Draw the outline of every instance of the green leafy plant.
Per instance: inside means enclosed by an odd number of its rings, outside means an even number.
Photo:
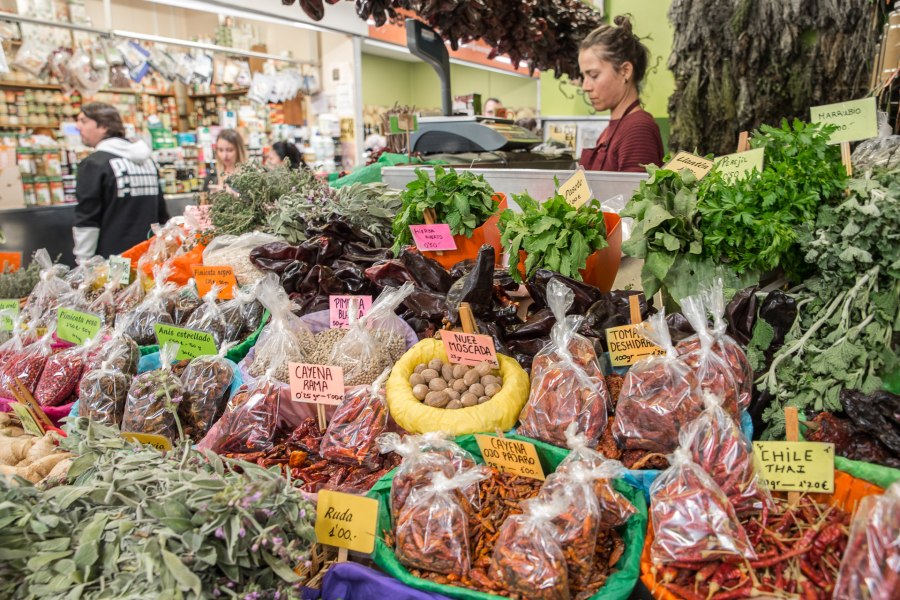
[[[764,272],[782,268],[790,276],[802,276],[805,266],[799,258],[797,243],[804,230],[814,224],[819,206],[838,199],[846,184],[846,174],[841,164],[839,147],[827,142],[835,127],[795,120],[790,124],[784,120],[780,129],[764,125],[749,139],[752,148],[765,148],[765,165],[761,173],[756,171],[737,179],[726,178],[715,169],[701,181],[696,206],[701,217],[698,222],[701,231],[704,256],[712,260],[726,262],[738,273],[753,271]]]
[[[527,193],[512,196],[521,209],[521,213],[508,209],[501,213],[499,224],[502,245],[510,258],[509,272],[515,281],[521,282],[522,278],[518,268],[518,257],[521,250],[528,254],[525,261],[525,279],[529,278],[537,269],[544,268],[581,281],[580,270],[584,268],[589,255],[608,246],[606,228],[600,203],[594,199],[576,209],[558,192],[544,203],[539,203]]]
[[[471,236],[474,229],[480,226],[498,210],[498,203],[494,196],[495,192],[483,177],[466,171],[459,173],[453,169],[446,170],[436,166],[433,182],[425,171],[416,168],[416,179],[409,183],[401,195],[402,205],[393,222],[392,231],[395,237],[393,251],[396,256],[404,246],[413,242],[409,225],[425,224],[425,211],[432,208],[435,213],[435,222],[448,224],[453,235]]]

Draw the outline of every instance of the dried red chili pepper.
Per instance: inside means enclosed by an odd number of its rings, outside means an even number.
[[[380,461],[380,452],[375,439],[384,432],[387,426],[387,407],[383,385],[390,371],[386,370],[372,385],[358,386],[347,390],[342,404],[338,408],[329,423],[320,447],[320,452],[324,458],[335,462],[376,469]]]
[[[251,385],[243,385],[229,402],[224,415],[202,442],[216,453],[250,452],[269,449],[273,444],[277,424],[280,401],[280,384],[267,373]]]

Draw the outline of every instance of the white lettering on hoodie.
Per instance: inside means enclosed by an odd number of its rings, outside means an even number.
[[[141,140],[130,142],[121,138],[109,138],[101,141],[95,149],[119,156],[110,160],[109,163],[116,178],[118,199],[134,196],[149,196],[159,194],[159,180],[155,163],[151,159],[151,153],[149,147]]]

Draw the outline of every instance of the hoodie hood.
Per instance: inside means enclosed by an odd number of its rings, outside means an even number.
[[[104,151],[130,160],[139,164],[149,160],[151,156],[151,150],[143,140],[138,140],[134,142],[130,142],[122,138],[115,137],[102,140],[96,147],[96,151]]]

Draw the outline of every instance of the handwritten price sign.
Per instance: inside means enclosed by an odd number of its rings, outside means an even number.
[[[754,441],[753,446],[755,459],[759,470],[771,490],[793,492],[821,492],[834,493],[834,444],[818,442],[794,442],[780,441],[764,442]]]
[[[163,347],[167,342],[173,342],[179,344],[179,350],[175,360],[193,359],[200,356],[217,354],[217,349],[213,335],[209,332],[177,327],[158,323],[154,325],[159,346]]]
[[[475,437],[480,449],[485,463],[490,466],[509,473],[541,480],[545,480],[545,475],[534,445],[527,442],[494,436],[477,434]]]
[[[77,344],[82,344],[86,339],[96,337],[102,326],[102,321],[99,316],[91,313],[86,313],[64,308],[58,308],[57,332],[57,336],[61,339]]]
[[[325,490],[318,492],[315,532],[319,543],[335,546],[369,554],[374,550],[376,525],[378,513],[378,501],[372,498]]]
[[[425,225],[410,225],[410,229],[416,246],[420,251],[449,251],[456,250],[457,246],[448,224],[427,224]]]
[[[372,305],[373,300],[371,295],[360,296],[340,295],[333,295],[329,297],[329,310],[330,326],[332,329],[336,328],[349,329],[349,319],[351,299],[355,298],[358,302],[357,319],[367,314]]]
[[[441,338],[450,363],[475,366],[485,361],[489,362],[497,369],[499,365],[492,336],[452,331],[441,330]]]
[[[344,398],[344,375],[341,367],[291,362],[289,366],[289,379],[291,391],[291,397],[293,401],[318,404],[337,405],[341,404]]]
[[[204,296],[209,292],[213,285],[221,287],[218,297],[221,300],[228,300],[233,298],[233,291],[237,283],[232,267],[228,266],[209,266],[193,265],[192,268],[199,296]]]

